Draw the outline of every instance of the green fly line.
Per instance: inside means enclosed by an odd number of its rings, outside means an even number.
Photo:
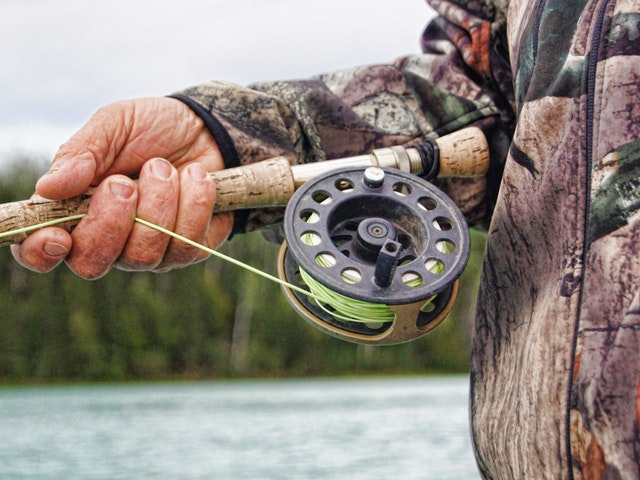
[[[351,298],[334,291],[319,282],[300,267],[299,270],[301,278],[312,293],[317,305],[328,314],[339,320],[350,321],[367,324],[372,328],[379,328],[382,324],[396,320],[396,313],[389,305],[369,302]],[[300,238],[302,243],[312,246],[318,245],[322,241],[319,235],[310,232],[302,234]],[[316,263],[323,268],[328,268],[336,264],[333,256],[321,254],[315,258]],[[408,278],[402,278],[405,285],[416,288],[422,284],[422,279],[418,275],[407,273]],[[351,270],[347,269],[340,275],[343,281],[353,284],[361,280],[359,274],[355,275]],[[436,263],[426,267],[433,273],[440,274],[444,272],[444,264]],[[432,302],[438,295],[431,295],[420,309],[426,313],[433,308]],[[320,219],[319,213],[313,212],[304,220],[310,224],[317,223]],[[325,199],[321,204],[327,203],[331,199]]]
[[[74,221],[82,218],[87,214],[79,214],[52,220],[29,226],[5,232],[0,233],[0,239],[10,237],[16,235],[20,235],[28,233],[47,227],[52,226],[63,223]]]
[[[353,299],[332,290],[319,282],[308,273],[300,267],[299,270],[301,279],[308,286],[317,306],[333,317],[339,320],[370,324],[375,327],[394,320],[396,314],[387,304],[379,304]],[[304,233],[301,238],[302,243],[312,246],[321,243],[321,238],[313,233]],[[335,262],[333,257],[318,255],[315,260],[318,265],[325,268],[331,267]],[[347,283],[356,283],[361,279],[349,276],[349,273],[342,273],[342,279]],[[316,223],[320,218],[317,213],[313,213],[306,219],[306,223]]]
[[[321,309],[338,320],[369,324],[373,329],[385,323],[394,321],[396,314],[392,308],[385,304],[380,304],[353,299],[332,290],[317,281],[300,267],[300,277],[310,290],[307,290],[249,265],[208,247],[146,220],[136,217],[134,221],[165,234],[214,256],[283,286],[303,294],[314,300]],[[39,229],[81,219],[86,214],[79,214],[65,217],[10,231],[0,233],[0,239],[17,235],[26,234]],[[303,243],[313,244],[316,240],[312,235],[305,234],[302,239]],[[342,278],[348,283],[354,283],[360,280],[359,278],[351,278],[347,276]],[[423,310],[432,302],[436,295],[426,300]],[[322,256],[315,261],[323,262]],[[318,219],[311,218],[307,221],[315,221]],[[330,267],[329,263],[321,266]]]
[[[312,293],[317,305],[328,314],[339,320],[365,323],[375,327],[382,326],[378,324],[394,321],[395,317],[395,312],[388,306],[384,304],[377,304],[350,298],[332,290],[321,284],[300,267],[300,275],[302,279]],[[330,310],[327,306],[331,306]]]
[[[177,239],[185,243],[204,251],[221,259],[259,275],[267,279],[309,296],[313,297],[313,294],[306,290],[260,270],[217,251],[160,226],[140,218],[136,217],[135,221],[148,227]],[[34,225],[0,233],[0,239],[33,232],[33,231],[47,227],[78,220],[84,217],[87,214],[78,214],[44,222]]]

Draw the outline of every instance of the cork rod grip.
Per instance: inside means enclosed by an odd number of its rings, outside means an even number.
[[[483,176],[488,172],[490,156],[488,144],[484,133],[477,127],[469,127],[441,137],[435,140],[440,151],[440,164],[438,177],[478,177]]]
[[[221,212],[239,209],[286,205],[294,191],[293,177],[288,160],[283,157],[276,157],[262,162],[218,171],[210,174],[216,182],[216,202],[213,211]],[[90,189],[82,195],[64,200],[50,200],[35,196],[29,200],[0,204],[0,233],[12,231],[47,222],[65,218],[69,216],[86,214],[94,189]],[[26,238],[29,233],[21,233],[16,235],[0,238],[0,247],[20,242]],[[74,220],[57,225],[71,232],[80,220]]]

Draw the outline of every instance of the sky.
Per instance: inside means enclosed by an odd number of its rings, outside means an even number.
[[[432,12],[423,0],[98,0],[1,0],[0,8],[0,166],[18,153],[50,155],[101,106],[120,99],[164,95],[211,79],[226,80],[245,85],[254,81],[301,78],[328,71],[360,65],[390,61],[399,56],[419,52],[419,36]]]

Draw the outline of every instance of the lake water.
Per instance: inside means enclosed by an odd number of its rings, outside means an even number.
[[[215,382],[0,388],[0,479],[346,479],[353,480],[478,479],[470,443],[468,423],[468,377],[447,376],[358,379],[227,381]]]

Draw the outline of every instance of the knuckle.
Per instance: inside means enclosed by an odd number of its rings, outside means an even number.
[[[143,236],[137,240],[131,239],[128,244],[123,253],[118,260],[118,267],[124,269],[138,271],[142,271],[153,270],[162,260],[167,244],[168,243],[161,234],[151,234]]]
[[[117,260],[116,265],[119,269],[131,271],[144,271],[151,270],[156,267],[159,262],[158,259],[149,255],[137,255],[127,255],[122,257]]]
[[[205,252],[180,242],[172,242],[172,243],[161,265],[161,266],[175,268],[185,267],[202,260],[208,256]]]

